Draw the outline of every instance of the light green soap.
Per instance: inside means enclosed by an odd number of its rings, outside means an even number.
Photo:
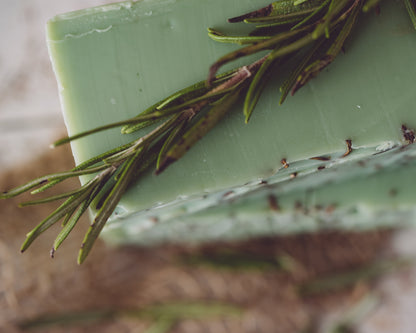
[[[395,2],[383,0],[380,15],[367,14],[352,40],[346,44],[346,55],[341,54],[329,68],[279,107],[278,85],[271,84],[262,97],[248,125],[244,124],[244,118],[239,107],[182,158],[157,177],[150,173],[131,188],[120,203],[103,235],[112,242],[154,243],[160,241],[201,241],[210,239],[239,238],[275,233],[283,233],[332,227],[343,228],[401,223],[414,216],[413,197],[404,195],[411,190],[412,182],[403,178],[416,173],[416,166],[399,164],[400,159],[412,160],[415,155],[413,145],[400,149],[404,143],[401,125],[416,129],[415,96],[414,92],[416,37],[405,9]],[[179,89],[205,78],[209,67],[215,60],[236,47],[215,42],[208,38],[206,28],[212,27],[227,31],[247,29],[245,24],[227,24],[225,19],[268,5],[268,0],[143,0],[139,2],[126,2],[57,16],[48,23],[48,44],[59,87],[65,119],[70,134],[134,116],[157,101]],[[78,140],[71,145],[77,163],[111,148],[132,140],[136,135],[123,135],[116,129]],[[347,139],[352,139],[353,153],[343,158]],[[309,159],[321,155],[331,155],[331,161],[326,162]],[[280,162],[284,157],[291,166],[284,170]],[[272,203],[277,200],[280,210]]]

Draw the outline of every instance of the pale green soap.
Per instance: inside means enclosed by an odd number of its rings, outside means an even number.
[[[415,166],[401,166],[406,172],[396,170],[399,158],[414,159],[413,146],[403,150],[397,148],[404,144],[400,125],[416,128],[414,55],[416,51],[416,36],[405,9],[394,1],[382,1],[381,15],[368,14],[351,42],[346,43],[346,54],[341,54],[327,70],[279,107],[279,87],[271,85],[262,97],[249,124],[245,124],[240,108],[234,111],[183,158],[158,176],[149,173],[125,195],[104,235],[112,241],[152,243],[163,240],[201,240],[221,238],[238,238],[272,233],[312,230],[323,227],[351,227],[398,223],[413,215],[413,196],[405,196],[411,189],[411,182],[402,178],[416,173]],[[126,2],[57,16],[48,23],[48,44],[59,87],[65,119],[70,134],[133,116],[172,92],[205,78],[209,67],[217,58],[237,47],[208,39],[206,28],[213,27],[228,31],[247,31],[244,24],[227,24],[225,19],[268,5],[268,0],[143,0],[138,2]],[[118,130],[112,130],[73,142],[72,147],[77,163],[108,149],[134,139],[135,135],[121,135]],[[299,210],[298,203],[311,194],[316,206],[337,207],[330,215],[318,209]],[[339,157],[346,151],[345,139],[352,139],[354,152],[346,158]],[[270,211],[270,195],[276,196],[281,207],[280,212]],[[326,163],[308,158],[331,154],[332,160]],[[388,219],[375,218],[387,208],[391,213]],[[291,167],[282,171],[281,158],[286,158]],[[395,193],[395,200],[388,196],[383,199],[386,192]],[[298,178],[289,180],[292,172],[298,172]],[[318,172],[317,167],[323,164],[327,169]],[[369,166],[361,167],[358,161],[365,161]],[[268,187],[260,183],[267,179]],[[233,189],[232,200],[227,195]],[[387,151],[377,156],[373,153]]]

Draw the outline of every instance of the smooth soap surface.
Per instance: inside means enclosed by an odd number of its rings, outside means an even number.
[[[182,159],[157,176],[150,173],[131,188],[120,204],[116,213],[124,219],[132,218],[132,224],[141,219],[139,212],[152,207],[154,215],[181,218],[189,197],[194,201],[191,216],[204,213],[206,209],[218,205],[216,195],[237,188],[246,193],[257,189],[262,180],[278,183],[289,179],[289,172],[305,173],[301,186],[305,189],[314,186],[317,168],[309,159],[315,156],[334,155],[334,166],[349,160],[339,158],[346,149],[345,140],[350,139],[355,150],[351,160],[366,159],[380,151],[403,145],[401,126],[416,127],[415,100],[414,90],[416,38],[405,9],[393,1],[383,1],[379,17],[371,13],[361,17],[361,23],[351,40],[345,45],[346,53],[340,55],[332,65],[282,105],[278,107],[279,93],[277,84],[271,84],[262,97],[249,124],[245,125],[241,110],[237,108]],[[48,44],[59,85],[66,123],[70,134],[134,116],[155,102],[181,88],[206,78],[208,67],[218,58],[236,47],[218,43],[207,38],[206,27],[212,27],[228,31],[246,30],[247,26],[243,24],[232,25],[225,23],[227,18],[267,5],[270,1],[256,0],[146,0],[138,2],[127,2],[58,16],[48,23]],[[106,150],[132,140],[136,135],[120,135],[119,130],[112,130],[73,142],[72,148],[77,163]],[[283,173],[280,161],[284,158],[297,168]],[[356,164],[350,163],[350,169],[358,175],[365,174]],[[160,210],[163,205],[175,207],[164,213]],[[143,228],[157,230],[146,222]],[[346,192],[340,201],[352,196]]]

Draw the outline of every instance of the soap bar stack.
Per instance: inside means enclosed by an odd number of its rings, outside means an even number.
[[[346,53],[339,56],[332,65],[279,107],[279,77],[270,83],[261,98],[249,124],[245,124],[239,105],[219,125],[193,147],[184,157],[157,176],[150,172],[129,188],[103,232],[103,236],[111,242],[151,244],[164,241],[197,242],[218,239],[238,239],[263,235],[319,230],[325,228],[367,228],[384,225],[400,225],[414,220],[416,211],[411,181],[416,173],[416,149],[413,144],[416,121],[414,89],[416,38],[405,9],[390,1],[383,1],[380,15],[368,14],[361,22],[353,39],[345,45]],[[268,4],[268,0],[144,0],[139,2],[126,2],[60,15],[48,22],[48,45],[59,86],[64,115],[69,134],[75,134],[88,129],[134,116],[162,98],[207,76],[209,66],[218,58],[237,47],[219,43],[207,38],[207,26],[227,31],[247,31],[245,23],[227,24],[225,19],[257,9]],[[121,135],[118,128],[73,141],[72,148],[77,163],[136,138],[138,134]],[[232,66],[244,63],[244,59]]]

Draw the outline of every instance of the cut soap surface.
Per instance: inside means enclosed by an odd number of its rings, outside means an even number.
[[[345,50],[327,70],[279,107],[278,81],[264,92],[248,126],[239,107],[182,158],[157,177],[151,173],[132,186],[121,202],[103,234],[107,239],[117,242],[153,243],[166,240],[183,241],[238,238],[273,233],[282,233],[332,227],[365,227],[406,222],[414,218],[411,175],[416,174],[416,168],[412,163],[415,148],[405,142],[401,128],[404,123],[409,129],[416,127],[415,99],[414,90],[416,37],[404,8],[392,1],[383,1],[380,16],[369,14],[361,18],[361,23]],[[225,24],[226,19],[267,5],[270,1],[233,0],[154,0],[122,3],[58,16],[48,23],[48,44],[59,85],[66,123],[70,134],[134,116],[155,102],[179,89],[205,78],[209,67],[215,60],[236,47],[211,41],[206,32],[207,26],[229,31],[248,28],[243,24]],[[77,163],[106,150],[132,140],[136,135],[121,135],[117,129],[75,141],[71,146]],[[346,139],[352,140],[353,152],[346,157],[341,157],[347,149]],[[330,161],[309,160],[317,156],[332,156]],[[287,159],[290,168],[282,168],[281,159]]]

